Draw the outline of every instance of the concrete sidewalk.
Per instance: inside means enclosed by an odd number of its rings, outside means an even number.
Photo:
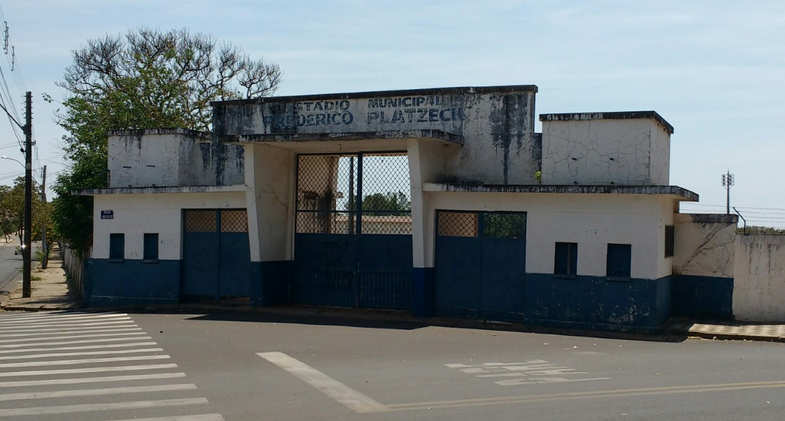
[[[62,260],[59,255],[59,248],[53,248],[46,270],[42,269],[40,261],[33,261],[31,273],[31,297],[22,299],[22,278],[21,271],[17,278],[15,288],[6,296],[0,298],[0,308],[6,311],[16,310],[21,311],[48,311],[72,309],[82,307],[81,302],[77,301],[76,294],[69,289],[64,270]]]
[[[40,262],[33,262],[32,279],[32,296],[28,298],[21,298],[21,274],[17,283],[17,289],[10,294],[10,298],[0,298],[6,300],[0,304],[3,311],[50,311],[75,309],[83,306],[68,286],[59,253],[53,252],[47,269],[40,269]],[[702,323],[681,319],[673,319],[666,325],[664,336],[673,337],[695,337],[711,339],[745,340],[785,342],[785,324],[750,324],[715,322]],[[221,306],[212,304],[208,305],[154,306],[154,310],[176,309],[182,311],[260,311],[272,314],[303,314],[342,317],[370,317],[363,311],[315,308],[270,307],[261,309],[249,307]],[[401,319],[418,320],[427,324],[428,319],[412,319],[397,312],[384,313],[380,312],[370,316],[394,320]],[[581,332],[581,334],[591,335],[591,332]],[[456,325],[461,325],[460,321],[456,321]],[[600,336],[605,336],[603,332],[599,332]],[[444,318],[438,320],[444,323]]]

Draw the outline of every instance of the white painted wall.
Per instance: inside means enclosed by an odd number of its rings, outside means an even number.
[[[734,264],[734,243],[736,239],[736,224],[731,222],[700,222],[705,220],[706,216],[702,215],[680,214],[674,214],[675,228],[675,251],[673,261],[674,273],[686,275],[733,278],[735,273]]]
[[[182,136],[176,133],[165,132],[161,134],[140,135],[132,134],[119,136],[113,135],[109,137],[108,152],[108,168],[110,172],[110,187],[167,186],[178,186],[180,182],[180,145]]]
[[[654,279],[671,274],[663,269],[666,265],[660,237],[665,223],[669,222],[663,202],[675,200],[655,195],[638,195],[530,193],[491,193],[426,191],[428,222],[425,228],[425,258],[427,267],[433,267],[435,230],[433,224],[436,210],[519,211],[527,212],[527,240],[526,271],[532,273],[553,273],[555,242],[578,242],[578,275],[606,276],[607,243],[632,244],[631,276],[637,278]]]
[[[242,184],[244,180],[244,156],[242,146],[225,144],[219,146],[223,156],[220,160],[207,134],[177,129],[158,129],[141,131],[118,132],[109,136],[108,151],[108,165],[111,188],[134,187],[150,187],[197,186],[216,185],[216,168],[220,169],[221,178],[220,185]]]
[[[293,211],[294,202],[293,198],[296,161],[296,156],[292,151],[264,144],[250,144],[245,146],[246,168],[246,197],[249,216],[251,261],[276,261],[293,259],[293,234],[294,230]]]
[[[459,146],[445,142],[436,142],[431,140],[415,139],[408,139],[408,148],[409,170],[410,176],[413,253],[413,266],[417,268],[425,268],[426,256],[425,248],[427,228],[430,219],[434,219],[432,213],[428,213],[428,196],[423,193],[423,183],[441,182],[445,178],[446,166],[445,157],[455,153]]]
[[[657,238],[658,242],[657,249],[660,250],[659,254],[657,270],[658,278],[668,276],[673,274],[673,257],[665,257],[665,227],[668,225],[675,225],[674,219],[675,213],[678,208],[678,203],[668,197],[659,197],[658,210],[659,219],[657,228],[658,232]]]
[[[669,175],[670,136],[661,125],[652,119],[590,119],[588,114],[586,120],[542,121],[542,184],[607,184],[630,185],[669,185]]]
[[[736,320],[751,322],[758,322],[781,323],[785,322],[785,236],[779,235],[737,235],[735,242],[736,249],[735,258],[735,267],[733,299],[733,313]]]
[[[500,87],[496,93],[490,88],[475,90],[457,88],[417,91],[410,94],[395,91],[386,96],[384,92],[376,92],[366,98],[335,96],[269,98],[255,103],[218,103],[216,128],[218,136],[240,142],[257,141],[260,135],[296,137],[296,141],[283,139],[278,143],[300,145],[309,139],[309,135],[344,135],[352,133],[380,133],[395,132],[404,137],[412,137],[411,133],[434,130],[462,136],[464,142],[462,147],[449,150],[445,157],[446,176],[457,182],[468,181],[490,184],[536,184],[535,173],[539,165],[535,157],[539,151],[538,137],[534,133],[534,104],[536,87]],[[340,152],[342,140],[315,141],[314,146],[320,152]],[[379,138],[360,141],[355,149],[378,150],[373,145],[384,140],[381,134]]]
[[[659,124],[655,124],[651,130],[651,142],[650,163],[649,168],[652,184],[659,185],[670,185],[670,160],[671,138],[670,134]]]
[[[143,233],[159,233],[159,260],[178,260],[182,258],[182,209],[244,209],[246,205],[246,196],[241,190],[234,192],[206,193],[138,194],[104,194],[94,196],[94,210],[93,259],[109,259],[109,233],[125,233],[125,259],[143,259]],[[114,219],[101,219],[101,210],[113,210]]]

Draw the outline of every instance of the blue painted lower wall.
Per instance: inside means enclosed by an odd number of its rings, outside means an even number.
[[[434,296],[434,268],[413,268],[412,277],[412,302],[411,308],[412,314],[416,317],[429,317],[433,316]]]
[[[136,260],[110,261],[106,259],[88,259],[83,298],[89,306],[117,306],[162,303],[178,303],[180,295],[180,260],[162,260],[152,263]]]
[[[525,274],[523,301],[524,323],[537,326],[594,330],[614,330],[644,332],[656,332],[673,315],[695,318],[727,319],[731,317],[733,279],[688,276],[668,277],[657,279],[631,279],[627,281],[611,281],[604,277],[578,276],[574,278],[563,278],[548,274]],[[83,296],[90,306],[114,306],[180,302],[181,261],[161,260],[155,263],[132,260],[113,262],[103,259],[88,259]],[[294,268],[293,261],[251,262],[252,306],[269,306],[290,303],[289,289]],[[411,312],[418,317],[431,317],[434,313],[436,281],[433,268],[413,268],[411,284]]]
[[[631,279],[627,281],[611,281],[604,277],[580,276],[573,278],[563,278],[548,274],[526,274],[524,314],[524,323],[541,326],[595,330],[631,331],[649,333],[658,331],[671,315],[671,277],[656,279]]]
[[[253,265],[258,265],[261,278],[261,295],[257,301],[251,304],[261,306],[271,306],[285,304],[289,303],[288,287],[292,269],[293,261],[269,261],[267,262],[254,262]]]
[[[733,287],[734,283],[733,278],[684,275],[676,275],[673,280],[672,295],[673,315],[694,319],[729,320],[733,319],[732,304]]]

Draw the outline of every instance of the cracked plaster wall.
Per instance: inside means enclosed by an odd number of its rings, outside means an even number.
[[[664,128],[651,119],[592,119],[586,120],[543,121],[542,148],[542,184],[608,184],[631,185],[669,185],[669,173],[670,137]]]
[[[780,323],[785,322],[785,236],[779,235],[739,235],[736,240],[735,273],[733,296],[733,313],[737,320],[752,322],[765,322]]]
[[[719,222],[694,222],[692,214],[674,214],[675,234],[675,244],[673,262],[673,272],[675,276],[680,274],[696,276],[734,278],[734,259],[735,253],[736,227],[735,223]]]
[[[224,193],[120,194],[95,195],[93,211],[94,215],[93,252],[92,257],[96,259],[109,259],[109,233],[125,233],[125,259],[141,259],[143,255],[143,233],[159,233],[159,259],[164,260],[181,260],[182,209],[220,209],[245,208],[246,200],[243,192],[226,192]],[[113,219],[101,219],[101,210],[113,210]]]
[[[243,184],[244,180],[244,159],[242,146],[213,143],[206,137],[182,131],[163,129],[117,135],[110,135],[108,143],[108,167],[110,174],[110,188],[130,187],[161,187],[184,186],[223,185]]]
[[[337,94],[334,98],[319,97],[313,100],[307,98],[287,99],[270,98],[256,103],[221,103],[215,107],[215,129],[217,137],[234,141],[253,142],[255,137],[266,135],[296,135],[306,138],[310,134],[325,134],[344,135],[352,133],[413,132],[424,130],[436,130],[463,137],[463,145],[459,148],[444,150],[445,168],[444,181],[483,184],[536,184],[535,172],[539,170],[540,137],[534,133],[534,114],[535,90],[472,93],[464,89],[442,89],[407,96],[398,94],[385,98],[381,92],[367,98],[347,98]],[[340,142],[319,141],[318,152],[340,152]],[[380,140],[368,139],[355,141],[371,147]],[[354,150],[364,150],[362,144]],[[332,143],[332,149],[324,147]]]
[[[289,150],[266,145],[250,144],[245,146],[245,155],[247,159],[246,188],[250,243],[251,261],[258,262],[289,260],[293,258],[292,251],[292,234],[293,230],[292,209],[294,198],[292,194],[296,161],[295,154]],[[314,182],[322,182],[322,190],[336,187],[333,183],[328,182],[329,178],[322,175],[313,179]],[[330,163],[337,169],[337,159],[330,157]]]

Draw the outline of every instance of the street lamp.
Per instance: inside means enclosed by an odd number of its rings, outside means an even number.
[[[735,179],[734,174],[732,174],[727,171],[726,174],[722,174],[722,185],[726,190],[726,214],[730,214],[730,190],[735,184]]]
[[[15,159],[8,156],[0,156],[0,159],[2,159],[14,161],[18,163],[24,168],[25,168],[25,165],[20,161]]]

